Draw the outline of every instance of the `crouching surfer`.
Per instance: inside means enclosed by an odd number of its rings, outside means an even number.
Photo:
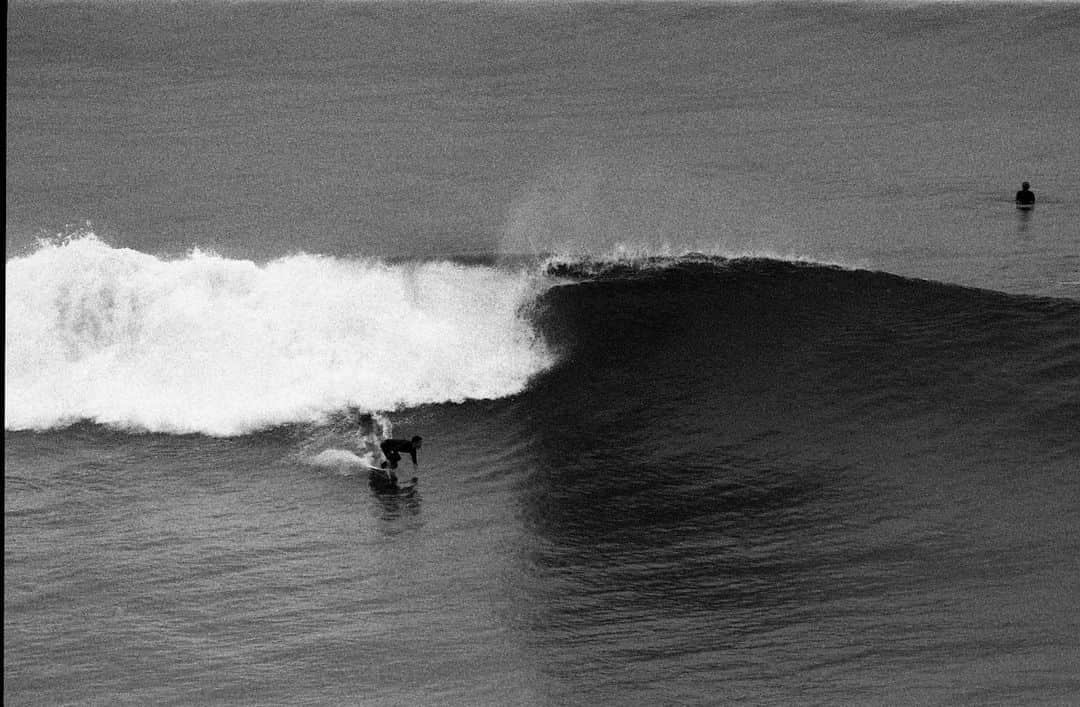
[[[387,469],[388,476],[397,484],[397,478],[394,471],[402,457],[402,452],[410,455],[414,470],[418,471],[417,451],[422,447],[422,436],[413,436],[410,440],[394,439],[387,439],[380,444],[380,448],[386,460],[381,465],[382,469]]]

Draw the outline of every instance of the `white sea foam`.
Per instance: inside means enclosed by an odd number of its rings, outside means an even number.
[[[363,457],[350,450],[340,449],[327,449],[309,458],[306,462],[314,466],[327,467],[337,467],[366,465],[373,466],[373,458],[369,456]]]
[[[6,261],[5,430],[46,429],[85,419],[119,427],[159,431],[232,435],[282,423],[320,420],[336,409],[388,410],[427,403],[508,396],[523,390],[530,378],[550,365],[553,359],[522,314],[544,285],[536,274],[442,262],[392,265],[378,261],[295,255],[263,265],[196,252],[176,261],[112,247],[90,235],[45,245],[32,254]]]

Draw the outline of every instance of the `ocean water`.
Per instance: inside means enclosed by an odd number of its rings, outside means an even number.
[[[1080,358],[1080,7],[1070,4],[172,3],[20,2],[8,3],[6,152],[4,702],[13,705],[357,705],[1074,704],[1080,700]],[[378,493],[367,477],[382,437],[423,435],[415,494]],[[1039,203],[1028,213],[1011,204],[1021,181],[1030,181]]]

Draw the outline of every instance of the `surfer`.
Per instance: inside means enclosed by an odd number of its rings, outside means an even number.
[[[387,461],[382,464],[384,468],[389,464],[389,468],[392,470],[397,468],[397,464],[401,459],[401,453],[409,453],[415,470],[418,466],[417,457],[417,451],[422,447],[422,437],[418,436],[413,436],[410,440],[394,439],[387,439],[380,444],[380,448]]]
[[[1015,200],[1017,206],[1033,206],[1035,203],[1035,195],[1030,189],[1030,184],[1026,181],[1022,183],[1022,188],[1016,193]]]

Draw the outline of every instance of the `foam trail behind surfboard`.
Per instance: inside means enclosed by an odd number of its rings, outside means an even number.
[[[313,466],[332,467],[369,465],[369,462],[364,458],[349,450],[339,449],[327,449],[312,457],[306,461]]]

